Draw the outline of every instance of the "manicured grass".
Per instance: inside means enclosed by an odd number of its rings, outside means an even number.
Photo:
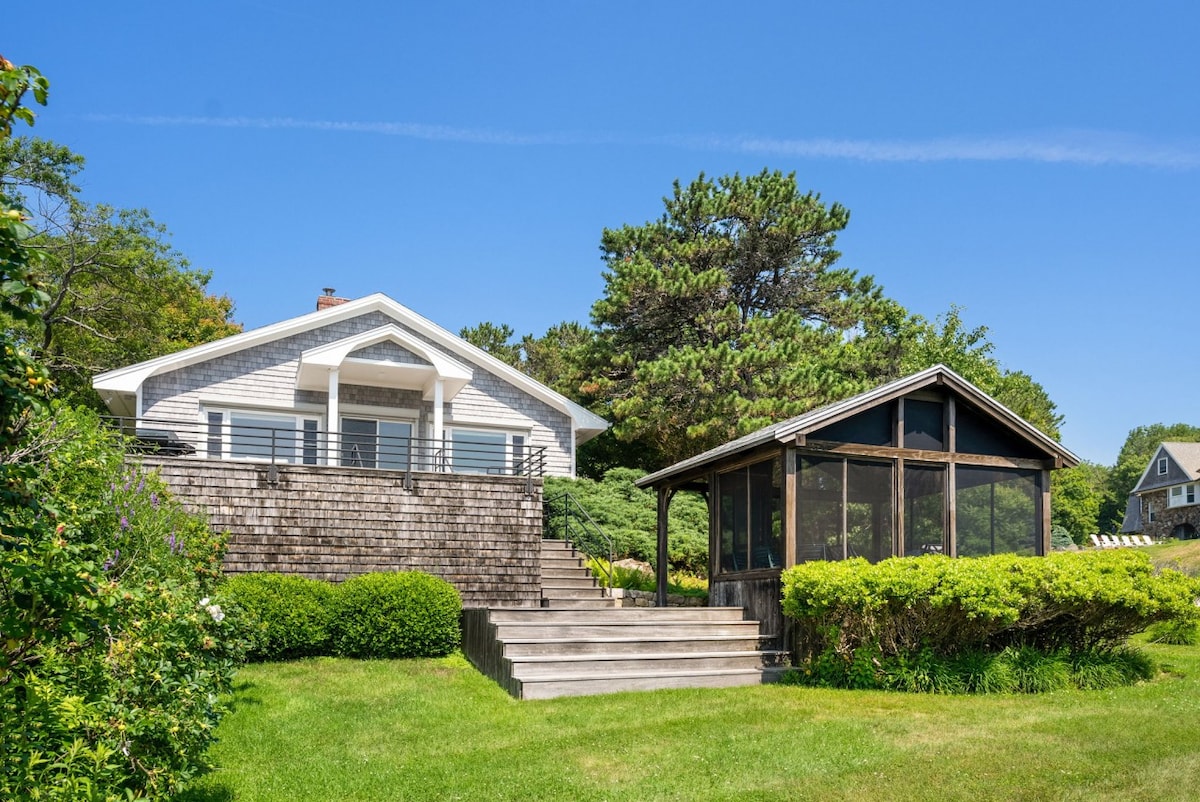
[[[222,768],[194,786],[184,799],[194,802],[229,800],[756,800],[1192,800],[1200,783],[1200,650],[1193,647],[1146,647],[1170,672],[1155,682],[1105,692],[1066,692],[1037,696],[971,697],[840,691],[773,686],[715,690],[680,690],[529,702],[514,701],[457,656],[438,660],[356,661],[329,658],[249,666],[240,674],[233,713],[223,722],[214,756]]]

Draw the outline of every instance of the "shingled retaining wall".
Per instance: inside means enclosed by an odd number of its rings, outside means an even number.
[[[336,581],[372,571],[421,570],[445,579],[459,589],[465,607],[497,605],[538,606],[540,599],[539,553],[542,530],[542,492],[540,480],[535,480],[532,495],[524,478],[414,472],[412,490],[405,490],[403,472],[336,467],[280,465],[274,482],[270,465],[181,458],[146,458],[143,466],[157,469],[178,499],[190,509],[207,514],[212,528],[231,533],[224,567],[227,574],[268,571]]]

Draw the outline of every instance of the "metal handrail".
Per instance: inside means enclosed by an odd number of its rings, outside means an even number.
[[[543,504],[544,536],[569,542],[599,565],[604,575],[605,594],[611,596],[613,580],[612,564],[615,557],[614,543],[612,539],[571,493],[565,491],[552,497],[545,499]],[[560,520],[562,524],[562,537],[557,539],[555,526]],[[561,515],[555,507],[558,503],[562,505]],[[607,553],[606,561],[604,551],[606,547]]]
[[[164,457],[256,461],[276,466],[285,464],[397,470],[406,472],[406,487],[410,487],[412,472],[467,473],[527,477],[532,492],[532,478],[543,476],[546,462],[545,447],[534,447],[527,443],[518,447],[465,440],[451,441],[357,432],[332,432],[301,424],[291,429],[220,421],[192,422],[161,418],[134,418],[107,416],[102,419],[128,436],[131,450]]]

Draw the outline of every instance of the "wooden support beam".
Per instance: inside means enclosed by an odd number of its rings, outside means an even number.
[[[948,464],[952,463],[993,467],[1033,470],[1043,470],[1050,467],[1047,460],[958,453],[938,451],[824,441],[809,440],[808,445],[809,450],[851,457],[877,457],[913,460],[924,462]]]
[[[668,523],[670,502],[675,492],[673,488],[659,487],[657,491],[657,537],[656,588],[656,605],[660,607],[667,607],[668,557]]]

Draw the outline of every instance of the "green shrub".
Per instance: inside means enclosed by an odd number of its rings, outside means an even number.
[[[1098,667],[1101,655],[1116,666],[1124,681],[1136,681],[1154,670],[1152,666],[1139,665],[1126,647],[1127,637],[1152,625],[1183,631],[1200,621],[1196,581],[1170,570],[1155,574],[1146,556],[1132,549],[1101,552],[1063,552],[1040,558],[1003,555],[971,559],[934,556],[894,559],[871,565],[862,560],[805,563],[784,571],[784,613],[796,620],[797,646],[803,677],[843,687],[862,686],[862,678],[851,673],[871,653],[879,687],[948,692],[1001,690],[1044,691],[1068,686],[1095,687],[1109,681]]]
[[[227,614],[219,583],[223,539],[172,499],[157,476],[126,466],[122,440],[88,411],[57,408],[33,421],[22,446],[34,469],[27,474],[28,499],[0,506],[0,657],[0,799],[165,799],[208,766],[205,754],[223,710],[220,700],[242,658],[243,642],[236,614]]]
[[[457,591],[446,581],[421,572],[368,573],[348,580],[337,589],[334,607],[335,617],[334,650],[342,656],[365,658],[386,658],[440,656],[447,654],[459,645],[461,600]]]
[[[1076,544],[1069,531],[1064,527],[1060,525],[1053,525],[1051,531],[1051,549],[1056,551],[1072,549]]]
[[[336,586],[323,581],[271,573],[252,573],[231,577],[225,585],[224,592],[243,613],[249,635],[249,656],[258,660],[276,660],[332,654],[332,629]]]

